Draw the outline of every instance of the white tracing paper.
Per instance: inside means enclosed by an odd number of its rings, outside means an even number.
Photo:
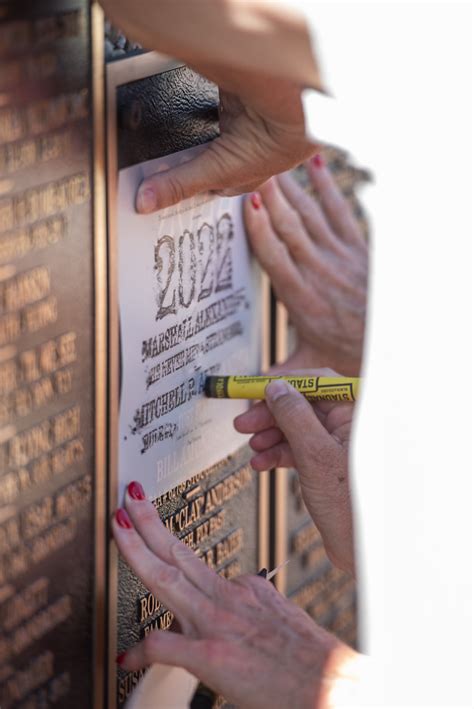
[[[133,479],[141,482],[149,498],[154,498],[236,451],[246,440],[233,429],[232,419],[247,408],[245,400],[219,401],[207,399],[201,391],[206,374],[257,373],[260,365],[260,273],[250,255],[243,227],[242,197],[221,197],[205,194],[150,215],[137,215],[134,205],[137,188],[143,178],[189,158],[196,148],[119,171],[118,218],[119,303],[121,354],[121,383],[119,428],[118,501],[120,505],[127,484]]]

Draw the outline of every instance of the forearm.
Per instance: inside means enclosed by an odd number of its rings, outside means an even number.
[[[100,0],[107,16],[128,35],[148,49],[158,50],[197,66],[201,64],[245,70],[259,71],[280,78],[287,78],[305,86],[321,87],[319,72],[314,59],[310,38],[305,19],[291,8],[259,0],[163,0]]]

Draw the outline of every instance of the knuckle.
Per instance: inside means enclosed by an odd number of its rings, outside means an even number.
[[[184,189],[182,183],[176,177],[169,175],[167,182],[167,186],[168,194],[172,204],[178,203],[184,199]]]
[[[290,207],[284,210],[284,212],[281,216],[281,220],[279,223],[278,228],[281,233],[289,237],[293,236],[297,231],[301,229],[302,223],[300,216],[296,210]]]
[[[143,524],[147,525],[155,525],[157,521],[158,514],[155,507],[147,505],[143,507],[140,511],[140,519]]]
[[[199,653],[207,665],[210,666],[221,665],[223,659],[226,655],[226,650],[224,642],[222,640],[213,638],[206,638],[206,639],[199,641]]]
[[[241,603],[247,605],[252,606],[257,604],[257,599],[254,588],[254,582],[260,579],[250,575],[243,575],[234,579],[231,583],[233,590],[233,597]]]
[[[300,238],[295,234],[289,246],[293,257],[295,260],[300,261],[304,260],[308,255],[308,251],[307,244]]]
[[[288,255],[288,249],[285,243],[277,239],[272,245],[272,251],[267,256],[267,261],[270,268],[273,266],[279,266],[287,263]]]
[[[304,402],[301,401],[296,391],[290,391],[285,395],[280,397],[273,403],[278,413],[279,418],[289,423],[298,422],[302,423],[304,407]],[[300,430],[299,427],[295,430]]]
[[[152,585],[158,589],[164,587],[176,586],[184,579],[183,574],[180,569],[168,564],[161,563],[155,567],[152,576]]]
[[[141,538],[136,531],[130,530],[133,532],[127,536],[126,540],[128,553],[133,557],[136,557],[143,553],[143,543]]]
[[[177,561],[182,560],[189,557],[193,554],[187,546],[181,542],[176,540],[171,543],[170,550],[171,556],[177,560]]]
[[[317,467],[326,471],[332,470],[336,461],[335,451],[332,447],[323,445],[317,445],[310,441],[309,446],[309,454],[312,460]]]
[[[281,219],[278,224],[278,230],[283,237],[287,239],[292,235],[295,226],[294,222],[288,214],[285,214]]]
[[[149,634],[143,641],[142,646],[143,657],[144,661],[144,665],[148,666],[156,662],[157,648],[159,641],[159,635],[158,631],[154,631]]]

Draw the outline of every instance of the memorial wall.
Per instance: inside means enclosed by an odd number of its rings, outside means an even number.
[[[17,707],[91,705],[92,697],[94,614],[94,443],[94,301],[92,180],[90,54],[90,16],[87,2],[58,2],[26,3],[18,1],[0,4],[0,521],[0,615],[2,631],[0,642],[0,707]]]
[[[0,5],[0,707],[122,707],[144,673],[128,673],[116,667],[115,655],[155,629],[168,630],[174,618],[118,557],[109,533],[109,518],[129,481],[139,479],[167,527],[225,579],[291,560],[275,579],[278,588],[346,642],[357,644],[354,583],[328,563],[319,536],[303,507],[294,470],[257,474],[249,467],[250,449],[232,429],[232,418],[246,407],[243,401],[205,401],[201,390],[207,373],[255,373],[285,354],[280,344],[292,336],[281,307],[271,304],[271,291],[249,252],[242,223],[241,198],[199,197],[145,218],[134,214],[134,193],[142,177],[187,159],[218,134],[218,88],[179,63],[142,50],[107,25],[98,6],[83,0],[13,1]],[[361,214],[353,191],[366,174],[351,167],[342,151],[327,147],[326,158]]]

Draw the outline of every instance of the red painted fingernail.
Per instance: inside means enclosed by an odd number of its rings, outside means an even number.
[[[262,202],[259,193],[253,193],[251,196],[250,200],[252,205],[254,209],[258,210],[261,206]]]
[[[124,652],[116,656],[116,663],[120,666],[122,665],[125,659],[127,653],[125,652]]]
[[[130,497],[135,500],[142,501],[146,499],[146,495],[142,486],[138,481],[132,481],[128,486],[127,490]]]
[[[320,168],[322,168],[325,164],[324,158],[319,154],[316,154],[312,159],[312,163],[315,167]]]
[[[132,529],[133,525],[127,513],[123,508],[118,508],[115,513],[115,517],[116,521],[120,527],[127,529]]]

